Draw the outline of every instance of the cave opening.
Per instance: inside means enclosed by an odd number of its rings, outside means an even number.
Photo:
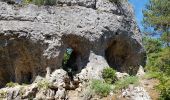
[[[62,64],[63,69],[66,71],[67,71],[68,74],[73,81],[73,76],[77,74],[79,70],[78,68],[77,61],[76,61],[79,54],[75,49],[71,48],[67,48],[64,54],[64,58]]]
[[[32,73],[30,72],[25,73],[21,71],[21,83],[28,84],[30,84],[32,81]]]
[[[116,70],[120,72],[127,72],[128,70],[126,65],[127,63],[126,59],[127,61],[129,47],[128,46],[124,41],[119,41],[113,40],[108,46],[105,51],[105,57],[110,67],[111,67]]]

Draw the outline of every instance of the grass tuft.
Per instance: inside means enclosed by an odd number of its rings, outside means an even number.
[[[114,82],[115,80],[116,82],[116,71],[113,69],[109,67],[104,69],[103,68],[102,76],[105,81],[105,82],[110,84]]]
[[[117,91],[118,91],[122,89],[129,88],[127,87],[131,84],[135,85],[139,84],[139,80],[138,77],[134,76],[130,76],[128,77],[127,77],[123,79],[116,81],[114,85],[116,87],[114,88],[116,92]]]
[[[91,89],[94,90],[95,93],[101,96],[105,97],[109,94],[112,89],[111,90],[111,85],[101,81],[102,80],[92,80],[91,85]]]
[[[46,90],[51,86],[50,82],[49,82],[46,80],[41,80],[41,81],[37,83],[38,87],[38,89],[42,89]]]
[[[6,84],[6,87],[14,87],[20,84],[12,82],[11,82],[10,82]]]

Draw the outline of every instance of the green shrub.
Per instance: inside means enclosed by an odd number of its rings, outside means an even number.
[[[14,87],[18,85],[18,83],[10,82],[6,84],[6,87]]]
[[[119,80],[115,82],[115,89],[114,87],[115,91],[118,91],[122,89],[126,88],[131,84],[137,85],[139,82],[139,81],[138,77],[134,76],[131,76],[127,77],[123,79]]]
[[[170,75],[170,58],[169,60],[170,56],[169,53],[170,55],[170,48],[168,47],[166,48],[161,49],[161,51],[153,53],[148,54],[148,60],[146,66],[146,68],[145,69],[149,71],[160,72],[167,73],[165,74]]]
[[[71,56],[73,50],[71,49],[67,49],[65,53],[64,54],[63,65],[66,65]]]
[[[115,75],[116,71],[111,68],[105,68],[102,73],[102,76],[105,81],[105,82],[111,84],[109,83],[114,83],[112,82],[116,80],[116,73]]]
[[[44,5],[48,5],[53,6],[51,5],[56,5],[56,0],[24,0],[23,2],[27,4],[32,3],[36,5],[40,5],[38,6]]]
[[[145,78],[150,79],[155,78],[159,78],[161,73],[157,72],[154,72],[150,71],[152,72],[147,72],[144,77]]]
[[[51,85],[50,82],[49,82],[46,80],[41,80],[41,81],[37,83],[39,89],[43,89],[47,90]]]
[[[23,0],[22,2],[27,4],[32,2],[34,0]]]
[[[40,5],[38,6],[44,5],[45,0],[35,0],[31,1],[36,5]]]
[[[91,89],[94,90],[95,93],[101,96],[105,96],[104,97],[108,95],[112,89],[111,90],[111,85],[103,82],[99,80],[93,80],[91,83]]]
[[[165,75],[166,74],[161,74],[159,78],[160,84],[156,87],[157,89],[160,93],[160,98],[158,99],[163,100],[170,100],[170,77]]]

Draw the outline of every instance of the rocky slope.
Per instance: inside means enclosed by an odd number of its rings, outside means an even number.
[[[0,87],[3,87],[7,83],[11,81],[16,82],[20,84],[25,83],[30,84],[42,78],[39,77],[45,78],[53,83],[57,84],[52,87],[55,90],[48,95],[57,95],[56,91],[65,91],[65,89],[74,89],[78,87],[80,82],[91,79],[101,79],[101,72],[105,67],[110,66],[120,72],[124,72],[135,75],[140,65],[145,65],[145,52],[141,40],[141,34],[136,24],[132,8],[126,0],[118,3],[112,3],[107,0],[59,0],[58,4],[55,6],[38,6],[30,4],[30,5],[21,6],[17,4],[11,5],[4,2],[0,2]],[[64,54],[69,47],[73,50],[71,55],[69,66],[74,66],[75,70],[73,75],[69,75],[66,71],[62,70],[62,63],[64,58]],[[16,98],[21,98],[16,93]],[[64,83],[65,85],[60,84],[58,83]]]

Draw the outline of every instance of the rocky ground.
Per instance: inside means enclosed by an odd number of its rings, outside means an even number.
[[[155,90],[155,86],[158,85],[159,81],[155,79],[148,79],[144,77],[144,73],[142,76],[138,76],[139,78],[139,84],[135,85],[136,84],[130,84],[128,87],[118,91],[119,92],[113,92],[111,91],[109,95],[107,97],[103,97],[96,94],[89,87],[89,86],[88,82],[80,83],[76,83],[71,81],[65,71],[61,69],[62,70],[56,70],[52,75],[45,78],[40,78],[36,80],[33,84],[27,85],[22,85],[14,84],[14,83],[10,85],[8,84],[6,88],[4,88],[0,89],[0,95],[1,99],[6,100],[19,100],[24,99],[43,100],[157,100],[159,96],[159,93]],[[124,74],[120,73],[116,76],[120,78],[127,77],[128,74]]]

